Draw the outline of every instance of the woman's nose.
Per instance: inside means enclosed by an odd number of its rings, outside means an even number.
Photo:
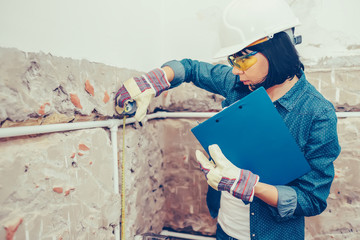
[[[232,72],[234,75],[240,75],[244,73],[245,72],[235,67],[233,67]]]

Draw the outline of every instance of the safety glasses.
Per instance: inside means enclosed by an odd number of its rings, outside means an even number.
[[[242,71],[245,71],[255,64],[257,62],[257,58],[254,55],[258,53],[257,51],[254,51],[250,53],[242,56],[237,56],[237,54],[235,54],[228,56],[228,60],[229,64],[233,67],[235,67]]]

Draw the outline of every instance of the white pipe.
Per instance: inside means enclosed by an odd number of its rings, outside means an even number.
[[[218,112],[158,112],[151,114],[147,115],[148,120],[149,119],[166,118],[209,118],[215,115]]]
[[[98,121],[84,122],[53,124],[34,126],[11,127],[7,128],[0,128],[0,138],[20,136],[26,135],[47,133],[54,132],[68,131],[84,129],[95,128],[100,128],[105,127],[110,128],[115,125],[119,126],[123,124],[123,120],[115,119],[109,119],[111,120]],[[151,114],[147,115],[147,120],[162,118],[208,118],[213,116],[218,112],[158,112]],[[360,112],[337,112],[336,115],[340,118],[360,117]],[[126,118],[126,124],[134,123],[136,119],[132,118]]]
[[[209,118],[213,116],[219,112],[158,112],[151,114],[147,115],[147,117],[150,121],[150,119],[167,118]],[[340,118],[356,118],[360,117],[360,112],[336,112],[337,117]],[[125,123],[128,124],[128,122]]]
[[[9,137],[21,136],[25,135],[38,134],[54,132],[69,131],[83,129],[109,127],[115,121],[119,122],[116,124],[122,124],[122,120],[116,120],[113,119],[109,120],[102,121],[82,122],[70,123],[54,124],[31,126],[12,127],[6,128],[0,128],[0,138]]]
[[[118,155],[117,150],[118,152],[117,143],[117,139],[118,125],[115,124],[115,122],[112,122],[112,126],[110,128],[111,135],[111,139],[113,159],[113,184],[114,192],[115,194],[119,194],[119,182],[118,171],[119,167],[118,164]],[[119,225],[116,225],[114,231],[116,240],[120,240],[120,229]]]
[[[164,230],[159,234],[161,235],[173,237],[177,237],[185,239],[198,240],[214,240],[216,239],[212,237],[198,236],[200,235],[186,234],[182,233],[172,232],[165,230]]]
[[[355,118],[360,117],[360,112],[337,112],[336,114],[338,118]]]
[[[336,67],[336,69],[330,68],[323,68],[311,69],[307,68],[305,71],[306,73],[310,73],[325,72],[329,72],[333,70],[340,71],[356,71],[360,70],[360,68],[355,66],[353,67]]]
[[[117,137],[118,127],[119,126],[115,125],[110,128],[111,134],[112,153],[113,157],[113,163],[114,167],[113,171],[114,187],[114,193],[119,194],[119,190],[118,175],[118,167],[119,169],[118,162],[117,143]]]

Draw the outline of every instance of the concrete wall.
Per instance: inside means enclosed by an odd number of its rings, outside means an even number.
[[[0,144],[0,210],[0,236],[13,235],[18,239],[113,239],[113,228],[118,225],[121,212],[120,196],[112,192],[111,144],[108,129],[94,129],[1,139]],[[149,232],[158,233],[164,228],[185,232],[208,235],[214,234],[216,221],[209,216],[205,202],[207,184],[195,160],[194,151],[201,148],[190,132],[191,128],[197,124],[195,119],[150,120],[142,128],[134,124],[126,127],[126,165],[125,169],[126,235],[129,239],[138,234]],[[105,120],[113,116],[113,95],[123,81],[140,72],[107,66],[102,64],[57,57],[41,53],[28,53],[13,49],[0,48],[0,90],[1,128],[9,127],[98,120]],[[360,167],[359,137],[360,119],[356,118],[339,119],[338,129],[342,153],[335,162],[336,176],[328,202],[328,207],[322,215],[306,219],[307,239],[357,239],[360,223],[358,216],[360,212],[358,171]],[[321,65],[308,67],[306,72],[309,80],[329,99],[333,102],[339,111],[355,111],[359,109],[360,86],[356,83],[360,72],[357,66],[348,66],[347,62],[357,63],[356,56],[334,64],[331,59]],[[151,103],[150,112],[160,108],[169,111],[213,111],[220,110],[221,97],[208,93],[189,84],[184,85],[164,93]],[[122,152],[122,129],[118,131],[118,142],[120,163]],[[74,101],[74,95],[78,96],[78,101]]]
[[[85,239],[89,237],[93,239],[111,239],[113,226],[117,224],[117,220],[120,213],[120,200],[113,192],[112,175],[111,148],[108,134],[103,129],[96,129],[63,133],[46,134],[41,136],[10,139],[0,142],[1,154],[1,215],[1,225],[0,234],[2,239],[5,239],[5,232],[9,233],[11,228],[22,222],[16,234],[16,239],[24,239],[27,233],[31,239],[73,239]]]
[[[15,239],[114,239],[113,230],[118,225],[121,211],[120,195],[113,192],[113,180],[112,145],[109,136],[109,129],[97,129],[35,135],[0,139],[0,238]],[[114,105],[113,101],[114,93],[122,81],[139,72],[111,67],[101,64],[56,57],[50,55],[26,53],[13,49],[0,48],[0,92],[1,128],[100,120],[105,120],[113,116]],[[162,149],[158,142],[160,129],[156,122],[138,130],[128,125],[126,132],[125,198],[126,204],[126,237],[150,231],[160,232],[164,223],[164,214],[161,210],[164,204],[164,176],[162,164]],[[118,138],[119,156],[122,155],[122,136],[120,131]]]

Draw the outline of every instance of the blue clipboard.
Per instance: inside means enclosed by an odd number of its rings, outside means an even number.
[[[218,144],[224,155],[235,165],[240,168],[252,171],[254,173],[259,175],[261,182],[274,185],[281,185],[286,184],[300,177],[310,171],[311,169],[307,161],[274,105],[263,87],[261,87],[223,110],[197,126],[191,129],[192,132],[201,144],[205,151],[209,154],[208,146],[214,144]]]

